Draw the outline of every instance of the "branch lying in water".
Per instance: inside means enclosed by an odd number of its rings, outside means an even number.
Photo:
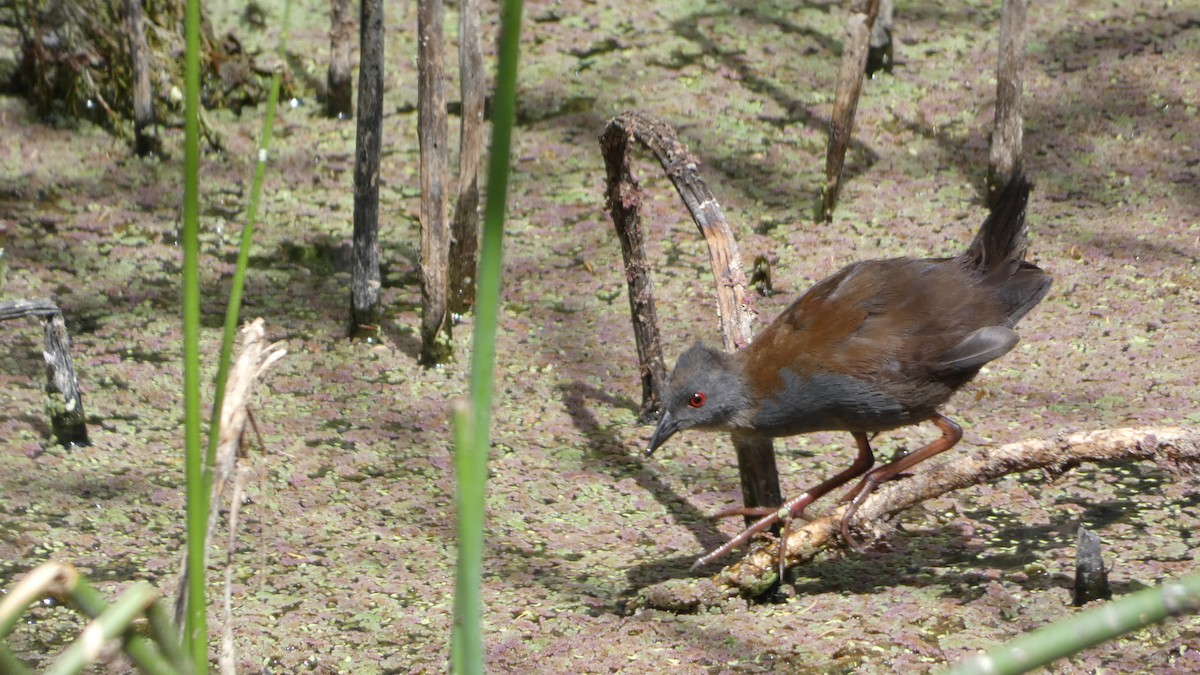
[[[990,482],[1007,475],[1037,469],[1059,476],[1085,463],[1152,461],[1165,470],[1176,473],[1200,465],[1200,429],[1175,427],[1144,427],[1072,433],[1048,440],[1034,439],[957,456],[952,460],[879,487],[859,508],[852,527],[865,533],[887,529],[888,519],[919,503],[972,485]],[[778,563],[778,540],[759,540],[745,557],[706,580],[674,580],[642,590],[634,604],[681,611],[694,611],[704,605],[737,595],[757,595],[774,579]],[[840,506],[809,522],[794,522],[787,539],[786,566],[793,567],[809,561],[820,551],[835,545],[845,505]],[[703,585],[702,593],[692,586]]]

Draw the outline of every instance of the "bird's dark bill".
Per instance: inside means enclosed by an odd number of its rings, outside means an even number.
[[[648,457],[670,437],[679,430],[679,424],[668,410],[663,414],[658,424],[645,452]]]

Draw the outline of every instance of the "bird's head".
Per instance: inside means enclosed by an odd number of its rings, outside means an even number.
[[[747,418],[750,399],[745,378],[733,356],[697,343],[680,356],[670,377],[664,402],[664,411],[645,453],[649,455],[675,433],[686,429],[717,430],[732,429],[740,425]]]

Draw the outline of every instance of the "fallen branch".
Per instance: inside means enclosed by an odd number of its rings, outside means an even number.
[[[879,487],[858,509],[853,526],[858,531],[880,533],[891,518],[916,504],[969,486],[992,481],[1013,474],[1040,468],[1058,476],[1085,463],[1126,463],[1136,461],[1152,461],[1164,470],[1178,473],[1200,464],[1200,430],[1192,428],[1153,427],[1104,430],[1066,434],[1050,440],[1030,440],[975,452]],[[633,604],[677,611],[695,611],[708,604],[738,595],[755,596],[774,580],[778,563],[778,539],[759,538],[744,558],[705,580],[673,580],[643,590]],[[845,505],[831,509],[811,522],[795,524],[786,541],[786,567],[799,566],[835,543]]]

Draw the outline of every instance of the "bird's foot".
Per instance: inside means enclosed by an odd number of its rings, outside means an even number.
[[[691,567],[693,571],[714,560],[723,556],[738,547],[748,542],[755,536],[771,528],[779,522],[785,522],[784,535],[780,542],[780,576],[782,580],[784,557],[784,543],[788,529],[786,524],[793,518],[804,517],[803,512],[819,495],[814,495],[811,491],[807,491],[777,507],[743,507],[728,509],[718,513],[713,518],[736,516],[759,516],[759,519],[729,541],[698,559]]]
[[[902,476],[909,469],[919,463],[952,447],[961,439],[962,432],[959,426],[939,413],[935,413],[930,419],[943,433],[941,437],[917,450],[867,472],[856,486],[842,497],[841,502],[849,502],[840,524],[840,532],[843,539],[848,546],[858,552],[863,550],[863,544],[850,534],[850,525],[855,514],[861,505],[880,484]]]

